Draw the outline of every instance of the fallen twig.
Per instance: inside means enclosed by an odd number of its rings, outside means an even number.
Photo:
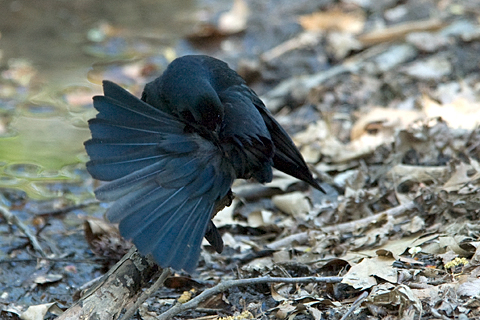
[[[395,217],[403,214],[408,211],[415,209],[418,206],[412,201],[398,206],[367,217],[362,219],[357,220],[330,226],[322,227],[321,230],[325,233],[330,233],[336,231],[340,233],[345,233],[354,231],[364,227],[381,219],[381,217],[385,215]]]
[[[410,33],[415,32],[422,32],[434,31],[438,30],[443,27],[446,23],[436,18],[431,19],[419,21],[410,21],[403,23],[391,26],[384,29],[372,31],[359,36],[360,42],[364,45],[372,45],[388,41],[394,41],[401,40]]]
[[[145,290],[135,302],[125,313],[122,318],[123,319],[127,320],[131,318],[139,308],[142,304],[142,303],[156,292],[164,283],[166,278],[171,274],[171,269],[167,268],[162,270],[162,272],[160,276],[155,282],[152,286]]]
[[[82,296],[83,297],[56,319],[58,320],[83,319],[117,319],[121,312],[127,305],[131,305],[137,298],[141,289],[151,278],[155,274],[157,267],[153,260],[142,256],[138,252],[134,246],[116,265],[109,270],[95,286]]]
[[[305,231],[307,232],[303,232],[290,235],[270,243],[267,246],[269,249],[278,250],[281,248],[289,247],[293,242],[300,244],[308,243],[309,237],[314,231]]]
[[[159,320],[164,320],[169,319],[181,312],[197,307],[199,303],[214,295],[227,290],[228,289],[234,287],[251,285],[263,283],[338,283],[342,281],[342,277],[306,277],[290,278],[268,277],[263,277],[259,278],[254,278],[224,281],[213,287],[204,291],[196,297],[189,301],[183,304],[178,303],[157,318]]]
[[[366,291],[364,291],[355,301],[350,308],[342,317],[340,320],[346,320],[349,316],[368,296],[368,292]]]
[[[57,210],[53,210],[36,214],[36,216],[43,217],[51,217],[60,215],[68,213],[74,210],[82,209],[88,207],[92,205],[99,205],[100,203],[97,199],[92,199],[79,204],[74,205],[65,207]]]
[[[17,226],[20,231],[24,233],[30,242],[32,246],[42,257],[46,257],[46,254],[40,244],[37,238],[25,224],[21,221],[14,215],[11,213],[9,209],[2,205],[0,205],[0,212],[4,217],[6,221],[10,224]]]
[[[314,230],[293,234],[271,243],[267,245],[268,248],[274,250],[290,246],[294,242],[301,244],[307,243],[310,238],[320,234],[325,234],[334,232],[345,233],[352,232],[362,228],[381,219],[382,216],[386,215],[394,217],[398,216],[416,208],[417,206],[413,201],[409,202],[365,218],[348,222],[335,225],[322,227],[320,230]]]
[[[379,72],[385,72],[406,61],[410,60],[417,55],[416,50],[410,44],[393,45],[381,43],[357,54],[347,59],[341,64],[315,74],[309,75],[303,75],[289,78],[281,82],[275,87],[260,97],[267,107],[274,112],[284,106],[287,100],[293,97],[297,100],[304,100],[307,96],[311,89],[320,85],[330,79],[346,73],[355,73],[364,68],[366,64],[369,60],[373,60],[373,64]]]

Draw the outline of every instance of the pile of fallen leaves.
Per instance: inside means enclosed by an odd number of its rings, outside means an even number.
[[[175,315],[182,318],[221,319],[340,319],[344,316],[349,319],[480,319],[480,240],[480,27],[478,23],[478,1],[359,1],[325,2],[303,1],[293,4],[287,1],[239,1],[231,10],[199,24],[187,38],[194,47],[207,43],[216,48],[213,54],[231,62],[258,92],[265,103],[291,135],[327,193],[308,188],[297,180],[276,172],[272,184],[262,185],[247,181],[237,182],[232,189],[236,197],[232,205],[217,214],[214,221],[221,231],[226,247],[223,255],[215,254],[205,241],[198,273],[191,278],[179,274],[170,277],[163,288],[138,311],[142,319],[153,319],[179,301],[185,303],[202,291],[226,280],[266,277],[293,278],[291,283],[264,283],[230,287],[201,302],[196,308]],[[87,240],[95,254],[109,258],[128,249],[114,229],[89,216],[86,220]],[[137,83],[131,90],[138,92],[146,81],[164,67],[146,59],[115,67],[119,82]],[[293,282],[299,277],[341,277],[341,282]],[[95,70],[89,75],[93,80],[102,78],[112,70]],[[25,314],[12,308],[4,308],[4,312]],[[79,98],[76,93],[66,95],[66,100]]]

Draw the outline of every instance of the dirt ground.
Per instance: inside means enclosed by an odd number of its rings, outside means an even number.
[[[107,23],[100,30],[104,37],[90,46],[98,52],[113,50],[116,57],[142,51],[141,58],[119,60],[94,66],[86,77],[95,84],[108,77],[139,96],[144,84],[159,75],[171,58],[189,53],[211,54],[226,61],[244,77],[292,137],[326,191],[326,195],[276,171],[273,182],[264,186],[250,181],[237,181],[232,189],[236,196],[233,204],[216,215],[214,222],[221,232],[227,248],[219,255],[205,243],[196,275],[174,274],[139,310],[135,319],[155,319],[182,298],[186,301],[226,280],[266,277],[292,278],[292,282],[262,283],[229,287],[203,301],[195,308],[173,315],[179,319],[436,319],[480,319],[480,1],[395,1],[333,1],[235,0],[227,11],[202,12],[201,18],[181,40],[156,55],[145,49],[145,41]],[[53,319],[79,299],[81,286],[105,273],[130,247],[102,217],[109,205],[95,202],[92,191],[99,184],[90,178],[82,163],[75,167],[76,179],[51,185],[58,196],[47,200],[35,200],[19,189],[2,189],[0,228],[0,319]],[[8,88],[34,90],[38,76],[27,63],[3,66],[0,99],[7,102]],[[78,90],[62,93],[68,104],[90,109],[91,91]],[[338,282],[302,281],[300,277],[340,277]],[[9,108],[3,107],[0,129],[8,131]],[[120,48],[116,47],[119,38],[125,40]]]

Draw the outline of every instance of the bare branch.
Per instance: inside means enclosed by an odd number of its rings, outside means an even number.
[[[192,300],[183,304],[177,304],[159,316],[157,320],[166,320],[184,311],[195,308],[199,305],[199,303],[214,295],[233,287],[244,286],[265,283],[338,283],[342,281],[342,277],[305,277],[291,278],[269,277],[262,277],[260,278],[254,278],[224,281],[213,287],[204,291]]]

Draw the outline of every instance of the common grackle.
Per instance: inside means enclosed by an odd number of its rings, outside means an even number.
[[[122,236],[133,241],[142,254],[151,253],[160,266],[191,272],[195,270],[200,253],[201,242],[204,235],[218,252],[222,252],[223,244],[220,234],[210,219],[216,208],[227,198],[231,197],[231,185],[235,179],[254,179],[261,183],[271,182],[273,167],[306,182],[316,188],[323,191],[312,175],[296,146],[254,92],[246,85],[244,80],[224,62],[208,56],[192,55],[175,59],[159,78],[147,84],[140,100],[111,81],[103,81],[104,96],[93,97],[93,105],[99,112],[95,118],[89,121],[92,139],[84,143],[90,159],[86,168],[95,179],[110,182],[95,190],[96,197],[102,201],[115,201],[106,214],[111,222],[118,222]]]

